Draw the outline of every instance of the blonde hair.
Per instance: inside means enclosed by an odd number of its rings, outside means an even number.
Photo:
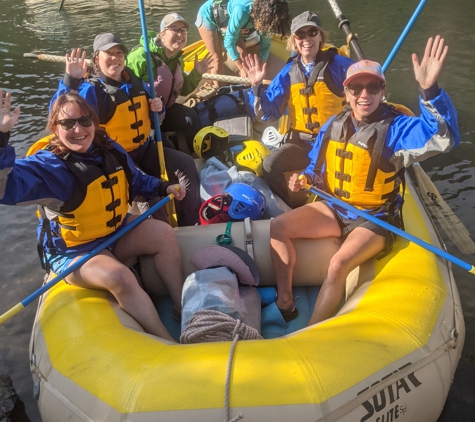
[[[298,50],[296,46],[295,38],[295,34],[293,32],[287,40],[287,42],[286,49],[291,52],[296,53],[298,53]],[[323,30],[318,30],[321,36],[322,42],[322,46],[327,42],[329,38],[329,34],[327,31]]]

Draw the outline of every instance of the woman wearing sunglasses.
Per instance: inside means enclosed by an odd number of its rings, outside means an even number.
[[[303,174],[303,181],[294,173],[288,184],[292,191],[299,191],[305,183],[309,183],[354,206],[400,229],[404,169],[415,163],[442,152],[448,151],[460,142],[456,111],[448,95],[438,87],[437,80],[448,50],[439,35],[435,39],[430,38],[426,46],[424,56],[420,64],[416,54],[412,55],[415,77],[420,86],[420,117],[400,113],[393,107],[383,102],[386,82],[381,66],[376,62],[365,60],[356,63],[349,68],[344,82],[346,99],[350,107],[338,114],[322,127],[310,154],[311,162]],[[316,201],[281,215],[271,221],[271,254],[277,281],[278,295],[277,304],[285,318],[292,319],[298,314],[292,294],[292,273],[295,262],[295,252],[292,239],[338,237],[342,240],[342,245],[330,261],[328,271],[317,299],[309,325],[317,323],[333,316],[343,299],[347,275],[355,268],[371,258],[383,256],[391,250],[395,235],[380,226],[326,201]]]
[[[343,86],[346,70],[354,61],[338,54],[335,48],[324,47],[326,37],[319,18],[315,13],[307,11],[292,19],[291,35],[288,41],[288,49],[296,54],[272,81],[266,90],[262,84],[266,73],[266,64],[262,66],[256,56],[247,55],[244,65],[254,90],[250,95],[250,101],[254,106],[256,119],[265,121],[278,119],[289,110],[290,128],[285,144],[265,158],[263,164],[264,177],[270,188],[292,208],[302,205],[307,199],[306,195],[291,195],[288,189],[285,173],[305,169],[309,163],[308,154],[320,129],[330,117],[340,112],[345,104]]]
[[[211,73],[224,74],[224,60],[223,54],[225,51],[238,69],[242,78],[247,76],[243,63],[244,58],[247,54],[245,40],[256,30],[260,35],[259,60],[265,63],[269,55],[271,44],[270,34],[277,34],[283,37],[288,34],[290,19],[288,4],[286,0],[207,0],[199,9],[195,24],[204,43],[213,60]]]
[[[160,25],[160,32],[148,31],[149,45],[149,51],[151,52],[153,75],[156,96],[161,97],[166,108],[166,114],[160,128],[164,132],[183,131],[190,155],[193,150],[193,141],[196,134],[201,128],[200,119],[195,110],[175,102],[179,95],[187,96],[197,87],[202,78],[202,74],[207,72],[211,67],[211,59],[208,54],[200,61],[196,56],[193,70],[188,74],[184,72],[184,66],[182,55],[187,42],[187,35],[190,24],[181,16],[176,13],[170,13],[163,18]],[[133,49],[127,57],[127,66],[139,77],[146,81],[149,81],[143,36],[140,38],[141,45]]]
[[[38,204],[40,219],[38,244],[42,265],[46,270],[59,274],[82,256],[91,251],[136,217],[127,214],[129,203],[137,196],[147,199],[172,193],[180,200],[186,195],[182,186],[165,183],[138,170],[124,149],[111,140],[99,124],[98,117],[84,99],[74,94],[63,94],[52,104],[47,127],[52,134],[49,146],[23,159],[15,159],[15,149],[8,144],[10,132],[17,122],[20,112],[18,106],[12,113],[10,93],[4,96],[0,89],[0,203],[8,205],[25,205]],[[120,306],[140,324],[146,332],[174,341],[160,319],[150,298],[138,284],[134,275],[123,262],[139,255],[153,255],[156,268],[169,289],[177,314],[181,309],[181,294],[183,283],[181,257],[173,230],[167,223],[153,219],[147,219],[65,278],[65,282],[79,287],[106,290],[112,293]]]
[[[160,174],[157,146],[152,136],[152,121],[150,111],[159,112],[159,118],[163,121],[164,111],[160,98],[150,99],[148,85],[125,66],[127,49],[118,37],[109,32],[96,36],[93,46],[94,50],[93,59],[93,77],[83,78],[86,71],[85,52],[81,53],[81,49],[73,49],[71,55],[66,54],[66,72],[52,101],[53,103],[63,93],[76,92],[85,99],[97,114],[101,125],[111,137],[128,152],[136,165],[146,173],[159,178]],[[199,193],[199,179],[194,162],[191,156],[168,146],[164,141],[164,155],[167,173],[170,181],[175,183],[186,178],[188,193],[183,201],[176,204],[178,223],[181,227],[199,223],[199,208],[201,203]],[[153,217],[166,220],[164,211],[160,210]]]

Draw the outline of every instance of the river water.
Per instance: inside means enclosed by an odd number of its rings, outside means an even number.
[[[12,93],[15,105],[21,105],[22,115],[11,139],[18,156],[23,156],[45,127],[48,103],[64,70],[63,65],[24,58],[22,53],[36,51],[62,55],[71,48],[81,46],[90,54],[95,35],[102,32],[115,32],[129,48],[137,45],[141,33],[138,6],[136,0],[65,0],[62,12],[58,11],[60,2],[56,0],[0,0],[0,87]],[[459,123],[462,140],[461,145],[449,154],[432,158],[422,165],[446,201],[475,238],[475,221],[473,217],[475,206],[475,118],[475,66],[473,20],[475,5],[474,0],[429,0],[386,73],[390,100],[417,109],[417,84],[414,80],[410,56],[413,51],[422,56],[427,37],[441,33],[450,49],[439,83],[451,95],[459,114]],[[40,287],[44,275],[38,263],[35,235],[36,222],[34,206],[25,208],[0,206],[0,269],[0,315]],[[361,47],[367,57],[383,63],[418,4],[418,0],[339,0],[338,4],[351,23],[352,30],[358,34]],[[453,268],[462,302],[466,326],[465,346],[444,411],[438,422],[475,421],[475,278],[464,270]],[[35,303],[0,327],[0,373],[10,375],[32,421],[40,421],[36,403],[32,397],[32,384],[28,360],[28,342],[36,307]],[[182,1],[180,5],[171,0],[145,0],[149,28],[157,30],[162,16],[175,10],[193,23],[202,0]],[[330,32],[330,41],[340,46],[345,40],[327,0],[320,0],[311,8],[322,17],[323,26]],[[475,257],[460,254],[450,239],[445,239],[449,253],[473,264]],[[291,0],[292,17],[309,8],[307,1]],[[199,39],[196,29],[192,24],[189,42]]]

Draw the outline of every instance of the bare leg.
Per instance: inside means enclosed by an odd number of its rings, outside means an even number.
[[[223,49],[221,35],[215,31],[207,30],[202,24],[198,29],[200,35],[212,59],[212,64],[213,68],[209,70],[209,73],[216,74],[223,74],[223,57],[222,59]],[[214,81],[215,85],[219,86],[218,81]]]
[[[177,310],[181,310],[181,295],[184,282],[181,257],[175,235],[173,229],[168,224],[158,220],[150,219],[146,219],[134,229],[120,238],[115,247],[114,253],[118,260],[122,262],[130,258],[141,255],[152,255],[154,260],[155,268],[167,287],[173,302],[174,306]],[[131,216],[129,222],[137,217]]]
[[[318,296],[315,304],[314,311],[308,325],[312,325],[332,317],[335,313],[344,296],[346,280],[349,273],[355,268],[376,255],[384,249],[385,243],[384,237],[376,234],[365,228],[359,227],[351,232],[339,250],[332,258],[329,265],[328,272]]]
[[[120,307],[130,315],[143,327],[146,332],[169,340],[174,341],[161,321],[151,300],[147,294],[141,288],[131,271],[114,257],[108,250],[102,252],[88,261],[72,274],[67,277],[67,282],[80,287],[94,289],[106,290],[112,293],[116,299]]]
[[[307,238],[314,239],[330,237],[340,237],[341,231],[338,222],[329,207],[323,203],[319,202],[308,204],[281,215],[271,221],[270,232],[270,244],[271,256],[275,274],[278,292],[277,305],[280,309],[286,309],[291,306],[293,301],[292,290],[292,275],[296,260],[296,254],[294,245],[291,239],[302,238]]]

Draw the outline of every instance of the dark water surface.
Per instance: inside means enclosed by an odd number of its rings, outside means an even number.
[[[116,32],[129,48],[136,45],[141,33],[137,2],[133,0],[66,0],[62,12],[58,12],[59,0],[0,0],[0,87],[12,93],[15,105],[21,105],[22,115],[11,140],[20,158],[45,127],[48,103],[64,70],[63,65],[24,58],[22,53],[36,51],[62,55],[70,48],[81,46],[91,53],[94,36],[102,32]],[[429,0],[402,47],[386,73],[391,100],[417,109],[417,84],[414,80],[410,55],[413,51],[422,56],[427,37],[441,33],[451,49],[439,82],[451,96],[459,113],[459,123],[463,143],[451,153],[430,159],[422,165],[445,199],[475,238],[475,221],[473,217],[475,206],[475,149],[475,66],[473,20],[475,5],[474,0]],[[25,208],[0,206],[0,269],[0,315],[40,287],[44,273],[38,265],[35,236],[36,220],[34,207]],[[418,0],[339,0],[338,4],[351,23],[352,28],[359,36],[361,46],[367,57],[383,63],[418,4]],[[475,277],[462,269],[453,268],[462,302],[466,326],[465,345],[445,409],[439,421],[475,421]],[[0,327],[0,373],[10,375],[32,421],[40,421],[36,403],[32,397],[32,384],[28,361],[29,336],[36,308],[35,303]],[[149,28],[157,29],[162,16],[172,11],[179,12],[193,24],[198,8],[203,0],[182,1],[180,5],[172,0],[155,1],[145,0]],[[327,0],[312,2],[291,0],[292,16],[310,8],[321,16],[324,27],[330,31],[331,41],[340,46],[344,38]],[[449,239],[445,239],[449,253],[475,264],[475,256],[461,255]],[[198,39],[197,29],[192,24],[189,42]]]

